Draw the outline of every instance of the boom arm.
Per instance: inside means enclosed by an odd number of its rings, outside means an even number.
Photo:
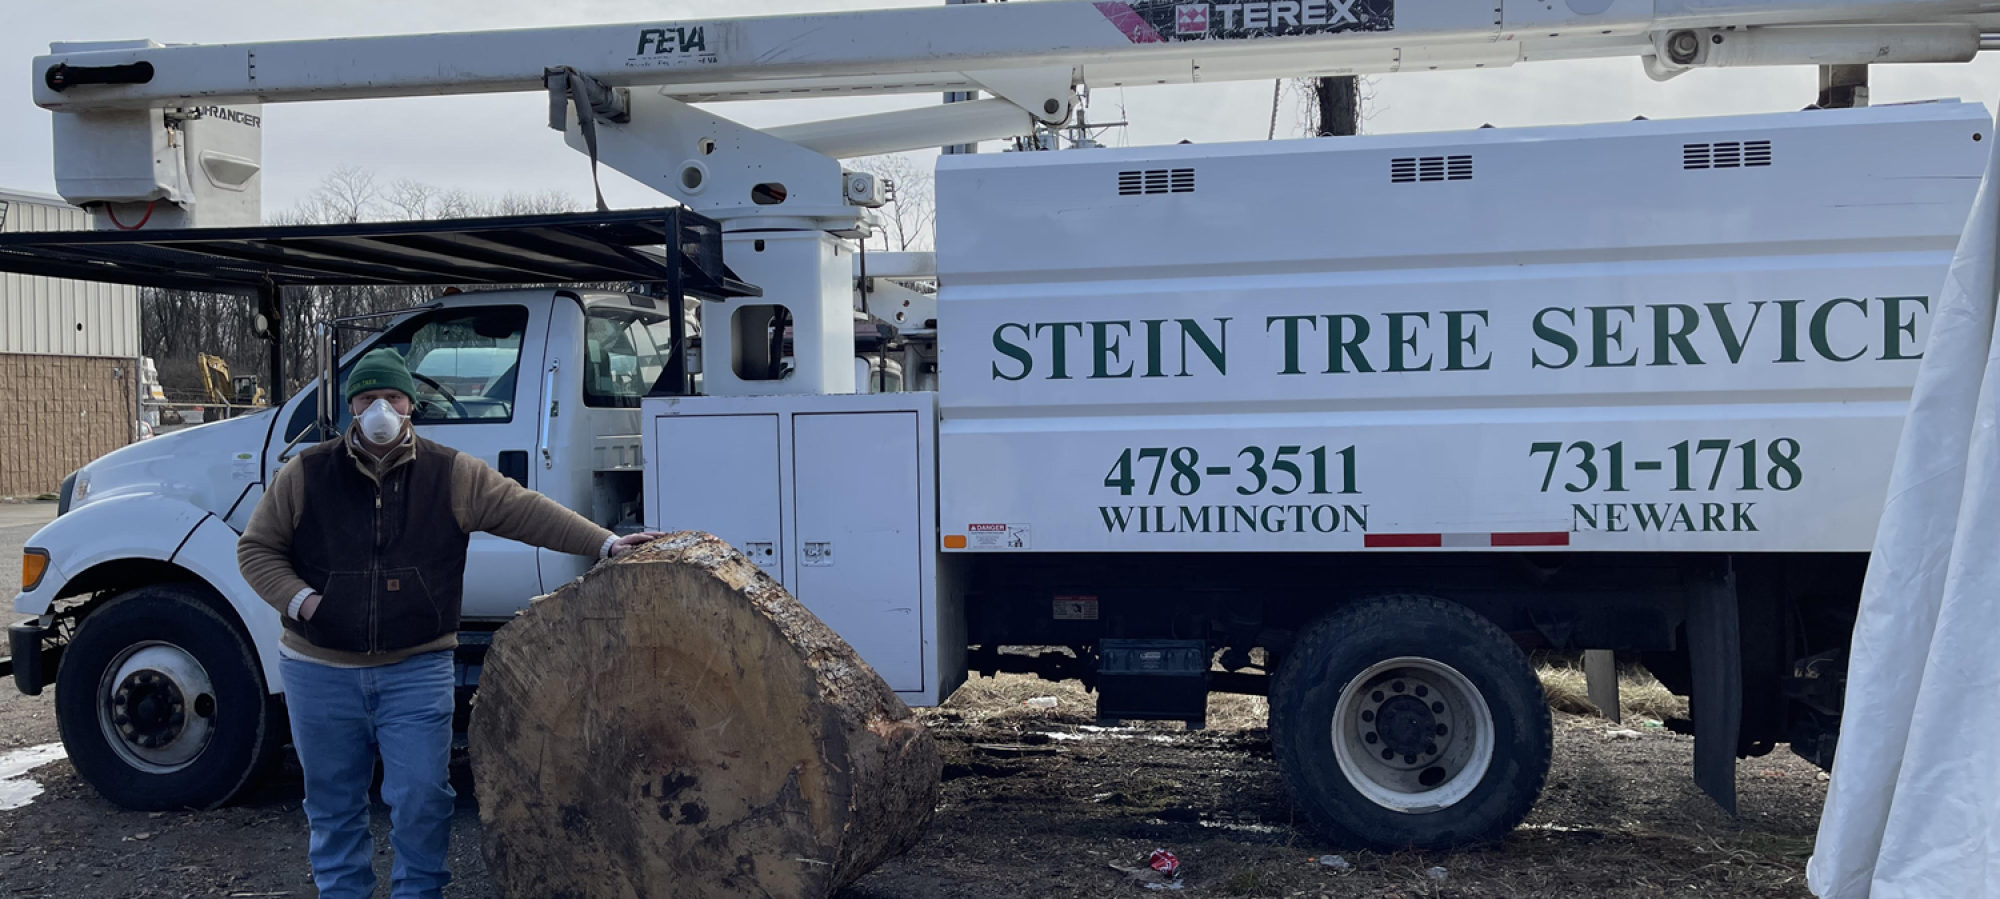
[[[879,309],[844,237],[864,235],[887,192],[866,173],[843,173],[837,158],[1001,138],[1069,119],[1077,85],[1113,86],[1506,66],[1525,60],[1639,56],[1657,79],[1702,66],[1964,61],[1979,52],[1984,26],[2000,23],[1998,0],[1044,0],[879,11],[245,44],[163,46],[149,42],[57,45],[34,63],[36,103],[56,112],[57,188],[73,202],[98,205],[110,226],[133,229],[238,224],[257,221],[261,141],[256,104],[419,95],[548,90],[552,123],[570,145],[720,222],[737,269],[770,297],[705,316],[704,342],[719,360],[745,358],[777,328],[793,334],[793,369],[780,380],[721,363],[704,370],[707,393],[852,393],[855,308]],[[971,90],[993,94],[990,99],[759,131],[690,104],[705,101]]]
[[[35,62],[34,102],[54,111],[154,108],[189,103],[230,104],[541,90],[546,67],[569,66],[611,86],[655,85],[680,102],[993,89],[981,72],[1068,67],[1078,82],[1106,86],[1505,66],[1524,60],[1643,56],[1660,77],[1696,66],[1963,61],[1977,52],[1982,26],[2000,24],[2000,3],[1981,0],[1279,0],[1229,2],[1048,0],[1035,2],[500,31],[215,45],[141,46],[101,49],[65,44]]]

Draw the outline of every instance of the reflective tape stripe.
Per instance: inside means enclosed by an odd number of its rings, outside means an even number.
[[[1559,532],[1529,532],[1458,534],[1369,534],[1364,537],[1364,547],[1369,548],[1478,548],[1501,547],[1569,546],[1569,533]]]
[[[1438,547],[1442,545],[1440,534],[1367,534],[1364,539],[1364,546],[1368,548],[1395,548]]]

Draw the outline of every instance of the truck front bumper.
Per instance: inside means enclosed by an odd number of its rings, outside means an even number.
[[[44,687],[52,681],[61,652],[44,652],[45,643],[50,630],[41,623],[42,618],[29,618],[8,628],[10,658],[0,661],[0,676],[12,673],[18,692],[31,696],[40,695]]]

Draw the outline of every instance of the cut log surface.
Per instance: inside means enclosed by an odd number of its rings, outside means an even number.
[[[935,741],[909,709],[845,642],[743,555],[713,536],[688,531],[659,539],[538,601],[498,632],[484,665],[469,733],[487,869],[503,894],[514,899],[696,897],[825,898],[918,841],[938,801],[941,765]]]

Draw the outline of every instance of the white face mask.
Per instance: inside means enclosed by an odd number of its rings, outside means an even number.
[[[379,445],[388,444],[400,434],[407,417],[397,413],[386,399],[377,399],[363,411],[358,420],[363,436],[372,443]]]

